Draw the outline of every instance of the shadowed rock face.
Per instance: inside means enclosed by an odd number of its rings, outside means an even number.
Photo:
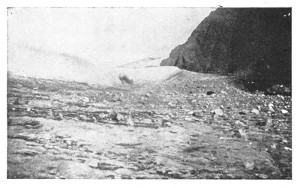
[[[204,19],[192,33],[187,42],[176,47],[170,54],[169,58],[162,61],[161,66],[174,66],[196,72],[231,73],[243,73],[248,81],[257,81],[256,87],[267,87],[265,83],[276,84],[290,84],[291,80],[291,8],[276,8],[226,9],[220,8],[210,13],[208,17]]]

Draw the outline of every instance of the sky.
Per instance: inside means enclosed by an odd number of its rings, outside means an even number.
[[[8,50],[12,51],[18,47],[36,49],[36,52],[43,51],[60,54],[63,53],[82,58],[93,64],[109,66],[115,66],[141,59],[151,57],[167,57],[172,49],[186,41],[193,31],[200,23],[215,8],[15,8],[8,10]]]

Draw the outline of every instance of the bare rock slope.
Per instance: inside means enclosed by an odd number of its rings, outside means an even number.
[[[204,19],[192,33],[188,40],[171,51],[169,58],[162,61],[161,66],[176,66],[183,69],[198,72],[223,73],[233,73],[238,76],[238,80],[252,83],[253,89],[265,90],[276,84],[280,84],[291,85],[291,8],[220,8],[210,13],[208,17]]]

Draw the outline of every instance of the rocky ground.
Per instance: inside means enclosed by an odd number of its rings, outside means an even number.
[[[124,85],[117,87],[103,88],[96,86],[81,83],[8,76],[8,165],[7,178],[53,178],[66,179],[70,178],[129,179],[281,179],[292,179],[292,114],[291,110],[292,100],[290,96],[274,95],[270,96],[259,93],[251,93],[238,89],[228,77],[205,74],[183,72],[159,84],[133,85]]]

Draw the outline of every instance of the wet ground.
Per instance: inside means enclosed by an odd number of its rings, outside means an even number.
[[[292,179],[292,173],[292,116],[291,110],[292,100],[290,96],[274,95],[270,96],[259,93],[251,93],[238,89],[228,77],[205,74],[183,72],[161,83],[146,84],[137,86],[128,84],[107,88],[81,83],[19,77],[8,75],[8,165],[7,178],[53,178],[66,179],[71,178],[116,179],[263,179]]]

